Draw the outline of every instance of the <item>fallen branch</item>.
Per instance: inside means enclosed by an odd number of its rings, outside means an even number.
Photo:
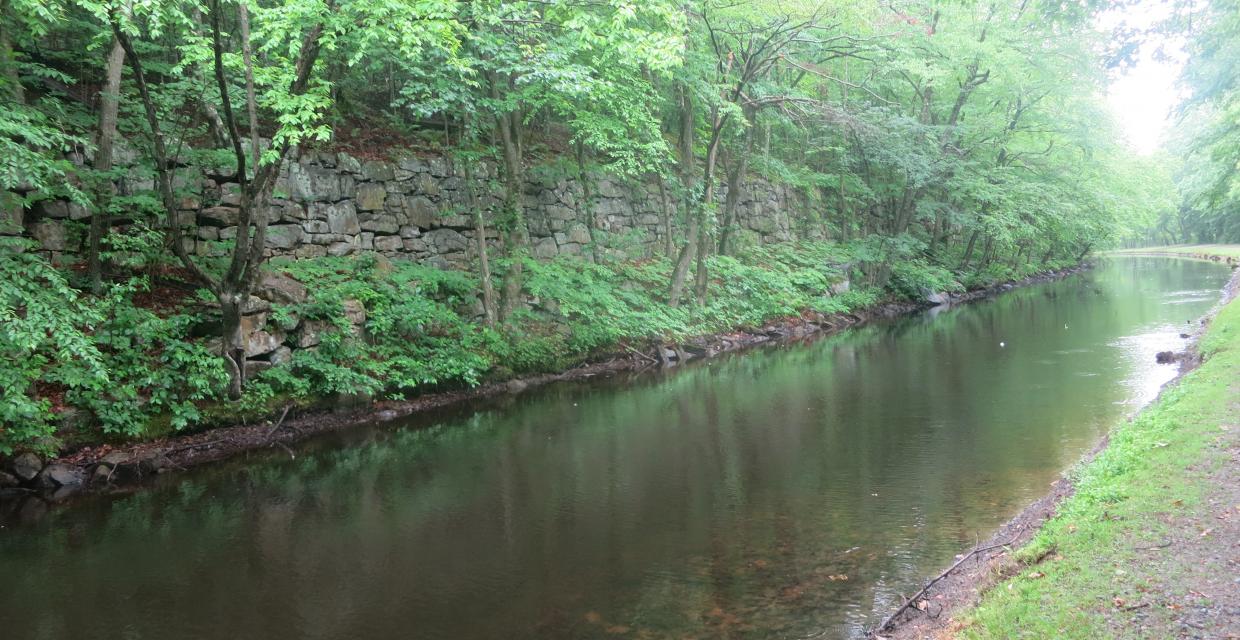
[[[643,359],[655,364],[658,364],[658,361],[651,357],[641,352],[626,344],[622,344],[627,350],[640,357]]]
[[[292,407],[292,403],[288,405],[286,405],[281,416],[274,426],[267,431],[265,435],[265,440],[270,441],[276,431],[280,428]]]
[[[916,602],[934,585],[946,577],[967,560],[978,554],[997,548],[1011,546],[1017,541],[1014,537],[1012,540],[973,550],[963,556],[947,569],[931,580],[910,598],[905,601],[896,611],[883,620],[881,624],[868,632],[868,637],[873,637],[891,627],[894,620]]]

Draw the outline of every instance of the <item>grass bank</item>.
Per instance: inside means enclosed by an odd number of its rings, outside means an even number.
[[[997,638],[1231,637],[1239,630],[1234,615],[1240,597],[1235,582],[1235,545],[1240,536],[1240,477],[1237,460],[1240,437],[1240,303],[1232,302],[1219,311],[1198,345],[1204,362],[1161,395],[1156,403],[1113,432],[1106,448],[1071,476],[1076,492],[1059,505],[1058,512],[1016,555],[1020,571],[987,591],[976,608],[959,614],[942,633],[955,638]]]
[[[1167,255],[1216,260],[1240,260],[1240,245],[1232,244],[1197,244],[1195,245],[1179,245],[1159,246],[1116,250],[1107,253],[1118,255]]]

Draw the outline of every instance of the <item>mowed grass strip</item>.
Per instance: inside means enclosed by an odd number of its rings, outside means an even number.
[[[1108,253],[1119,254],[1134,254],[1138,255],[1154,253],[1159,254],[1170,254],[1194,256],[1214,256],[1240,258],[1240,244],[1198,244],[1194,245],[1176,245],[1115,250]]]
[[[1199,345],[1206,362],[1164,392],[1157,402],[1113,432],[1108,446],[1095,459],[1074,471],[1076,492],[1061,505],[1057,514],[1016,556],[1025,564],[1022,571],[986,592],[977,608],[957,617],[956,635],[967,638],[1075,638],[1174,637],[1197,626],[1199,634],[1227,633],[1217,626],[1228,624],[1210,612],[1229,605],[1217,601],[1236,588],[1226,562],[1233,541],[1226,540],[1240,516],[1233,453],[1240,428],[1240,302],[1232,302],[1218,313]],[[1219,589],[1199,587],[1218,580]]]

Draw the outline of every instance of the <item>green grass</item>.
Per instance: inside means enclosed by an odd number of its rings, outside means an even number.
[[[1198,244],[1196,245],[1174,245],[1115,250],[1107,253],[1116,254],[1147,254],[1151,253],[1199,256],[1214,256],[1240,258],[1240,244]]]
[[[1226,461],[1226,452],[1214,444],[1224,426],[1237,427],[1236,399],[1240,396],[1240,303],[1231,303],[1214,320],[1200,346],[1208,360],[1132,421],[1116,429],[1107,448],[1095,459],[1075,472],[1076,493],[1060,506],[1059,513],[1017,555],[1027,566],[1017,575],[989,590],[975,610],[958,618],[964,626],[960,635],[969,638],[1114,638],[1125,633],[1113,625],[1121,614],[1115,598],[1134,603],[1154,581],[1177,585],[1173,561],[1171,574],[1147,572],[1138,564],[1139,547],[1156,545],[1173,533],[1166,516],[1190,513],[1200,505],[1208,485],[1204,475]],[[1163,606],[1144,609],[1151,618],[1172,616]]]

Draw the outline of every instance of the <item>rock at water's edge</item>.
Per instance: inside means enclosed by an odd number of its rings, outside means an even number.
[[[85,478],[82,469],[73,465],[56,463],[47,466],[39,476],[41,485],[48,488],[61,487],[74,487],[83,484]]]
[[[24,453],[13,460],[12,467],[15,474],[21,481],[29,481],[35,478],[43,468],[43,464],[40,458],[36,455],[32,453]]]

